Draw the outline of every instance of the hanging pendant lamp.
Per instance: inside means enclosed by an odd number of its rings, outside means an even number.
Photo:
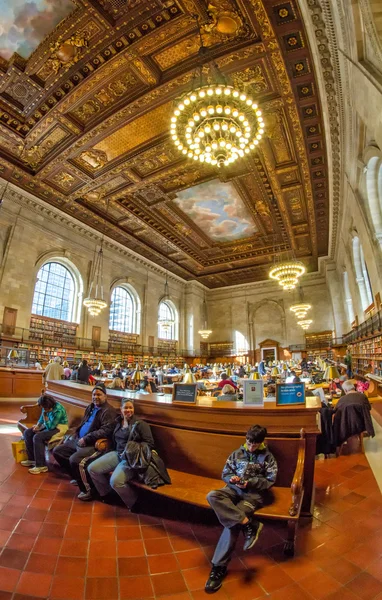
[[[298,283],[298,279],[305,273],[306,269],[302,262],[295,260],[289,262],[281,263],[275,266],[270,270],[269,274],[270,278],[277,280],[284,290],[291,290],[295,288]]]
[[[203,338],[201,339],[208,339],[212,332],[213,331],[209,329],[207,325],[207,307],[206,303],[205,294],[204,292],[204,297],[202,309],[203,320],[204,326],[202,329],[198,330],[198,334]]]
[[[107,303],[104,298],[103,277],[103,250],[104,234],[102,234],[101,244],[98,253],[95,248],[93,266],[88,293],[88,296],[84,299],[83,303],[90,315],[94,317],[99,315],[103,309],[107,307]],[[108,200],[106,210],[106,219],[109,207],[109,202]]]

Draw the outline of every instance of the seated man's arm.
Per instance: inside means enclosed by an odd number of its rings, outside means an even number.
[[[151,449],[153,449],[155,445],[150,426],[144,421],[139,422],[139,433],[141,438],[140,442],[142,443],[146,443]]]
[[[277,463],[274,457],[270,454],[266,459],[264,464],[265,468],[265,473],[261,475],[249,479],[246,488],[248,491],[259,490],[267,490],[273,486],[276,480],[277,476],[278,468]]]

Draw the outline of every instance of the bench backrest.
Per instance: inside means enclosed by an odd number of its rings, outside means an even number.
[[[202,476],[220,479],[223,467],[228,456],[244,442],[243,436],[237,435],[226,435],[188,430],[151,424],[152,431],[158,452],[168,468]],[[296,467],[298,450],[300,441],[298,438],[275,438],[269,437],[266,441],[278,464],[278,474],[276,485],[283,487],[290,487]]]

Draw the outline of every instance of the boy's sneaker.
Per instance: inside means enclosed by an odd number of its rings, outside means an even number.
[[[91,492],[80,492],[77,497],[79,499],[83,501],[88,501],[93,500],[93,496]]]
[[[213,566],[210,573],[209,577],[205,585],[205,593],[213,593],[217,591],[221,588],[223,580],[227,574],[227,567],[223,566]]]
[[[29,473],[34,474],[39,474],[48,472],[48,468],[47,466],[44,466],[40,467],[34,467],[30,469],[29,468]]]
[[[263,528],[263,524],[254,520],[249,520],[248,524],[243,525],[243,531],[245,539],[243,550],[245,551],[251,549],[256,543]]]
[[[25,467],[31,467],[35,466],[35,461],[29,460],[22,460],[20,464]]]

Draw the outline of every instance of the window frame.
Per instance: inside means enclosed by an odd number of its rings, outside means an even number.
[[[68,265],[59,260],[52,258],[41,265],[37,271],[34,288],[32,302],[32,314],[62,321],[71,322],[75,322],[76,300],[76,280],[74,274]],[[60,305],[59,309],[48,306],[49,298],[59,301]],[[66,288],[65,285],[68,280],[71,284],[71,289],[67,298],[64,296]],[[50,267],[56,265],[65,272],[64,277],[58,272]],[[52,288],[56,288],[61,289],[61,294],[54,295],[48,291],[53,291]],[[62,307],[64,302],[68,302],[68,309],[64,312]],[[59,279],[63,279],[63,285],[59,286]],[[39,296],[43,296],[43,300],[41,304]],[[46,279],[44,282],[43,275],[47,273]],[[38,287],[43,287],[44,283],[46,288],[42,290]]]

